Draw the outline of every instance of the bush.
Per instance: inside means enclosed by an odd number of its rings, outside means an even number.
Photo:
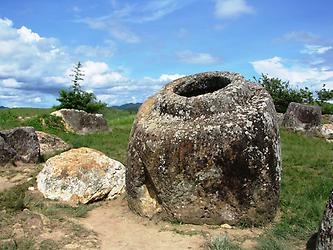
[[[278,78],[270,78],[266,75],[262,74],[262,75],[259,79],[255,79],[257,83],[264,87],[268,91],[272,97],[277,112],[284,113],[287,109],[290,102],[305,103],[309,103],[313,101],[312,93],[307,88],[298,90],[293,89],[289,86],[289,82],[283,81]]]
[[[61,117],[56,116],[47,114],[42,114],[44,115],[38,115],[27,120],[23,122],[23,125],[28,126],[34,127],[36,131],[37,130],[53,133],[55,133],[58,131],[65,131],[65,128]]]
[[[333,114],[333,104],[326,102],[333,99],[333,90],[325,89],[325,83],[320,91],[316,91],[317,98],[313,98],[313,93],[306,87],[303,89],[294,89],[290,87],[289,82],[280,80],[279,78],[270,78],[266,75],[262,74],[262,75],[259,79],[255,79],[255,81],[266,89],[271,95],[277,112],[284,113],[287,109],[290,102],[295,102],[304,104],[317,105],[321,107],[323,114]]]
[[[59,93],[59,98],[57,99],[60,103],[60,105],[54,107],[58,110],[64,108],[68,109],[72,109],[83,110],[90,113],[95,113],[102,109],[106,107],[106,104],[101,102],[102,101],[97,101],[96,96],[92,93],[87,92],[82,90],[81,85],[80,87],[79,81],[82,81],[84,75],[81,69],[82,65],[79,61],[78,64],[74,66],[73,71],[72,69],[73,75],[72,73],[73,81],[72,79],[73,84],[69,90],[61,89]]]

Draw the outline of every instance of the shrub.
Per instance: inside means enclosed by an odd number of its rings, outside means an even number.
[[[83,110],[90,113],[95,113],[102,109],[106,107],[106,104],[101,102],[102,101],[97,101],[96,96],[92,93],[87,92],[83,91],[79,83],[81,81],[83,81],[83,77],[84,75],[81,69],[82,65],[79,61],[78,64],[73,67],[72,73],[73,81],[72,79],[73,84],[69,90],[61,89],[59,93],[59,98],[57,99],[60,103],[60,105],[54,107],[57,109],[64,109],[62,108]]]
[[[283,81],[278,78],[270,78],[266,75],[262,74],[260,78],[258,79],[255,78],[255,81],[266,89],[271,95],[277,112],[284,113],[287,109],[290,102],[295,102],[304,104],[319,105],[322,109],[323,114],[333,114],[333,104],[326,102],[333,98],[333,90],[326,89],[324,84],[322,89],[316,92],[317,98],[313,98],[313,93],[306,87],[303,89],[295,89],[291,88],[288,81]]]
[[[311,101],[312,97],[312,93],[307,89],[297,90],[293,89],[289,86],[289,82],[283,81],[277,78],[270,78],[266,75],[262,74],[262,75],[259,79],[255,79],[257,83],[264,87],[270,94],[272,96],[275,107],[277,111],[283,113],[286,111],[289,104],[291,102],[303,103],[307,101]]]
[[[61,117],[56,116],[47,114],[42,114],[44,115],[38,115],[27,120],[23,122],[23,125],[28,126],[34,127],[36,131],[37,130],[54,133],[58,131],[65,131],[65,128]]]

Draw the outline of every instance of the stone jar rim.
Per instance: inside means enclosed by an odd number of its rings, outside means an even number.
[[[212,72],[205,72],[177,79],[166,85],[157,95],[154,109],[159,111],[162,114],[168,114],[174,116],[178,116],[187,119],[195,118],[199,116],[204,116],[222,112],[225,110],[230,110],[230,107],[234,105],[243,105],[243,102],[250,98],[248,83],[241,74],[224,71],[216,71]],[[241,99],[236,97],[240,95],[244,96]]]

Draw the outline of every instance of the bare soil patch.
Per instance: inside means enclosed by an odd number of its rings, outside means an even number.
[[[101,249],[115,249],[124,250],[139,249],[143,250],[158,249],[162,250],[165,249],[171,250],[188,249],[205,249],[207,241],[213,237],[227,233],[230,238],[243,246],[244,248],[251,249],[255,246],[256,240],[264,230],[255,228],[245,229],[226,228],[227,225],[220,226],[202,225],[176,224],[163,221],[155,221],[140,217],[132,213],[128,208],[126,198],[123,197],[116,200],[106,202],[101,206],[89,212],[87,217],[78,220],[79,223],[83,225],[88,229],[96,232],[101,242]]]

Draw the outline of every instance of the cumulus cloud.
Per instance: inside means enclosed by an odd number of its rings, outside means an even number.
[[[41,40],[42,38],[36,33],[32,32],[32,30],[27,28],[24,26],[21,27],[21,28],[17,30],[17,34],[18,33],[21,40],[27,43],[37,42]]]
[[[251,6],[247,4],[246,0],[216,0],[215,3],[215,16],[219,18],[233,18],[239,16],[243,14],[250,14],[254,12],[254,8]]]
[[[177,54],[178,59],[183,62],[185,63],[192,64],[196,64],[205,65],[218,63],[220,60],[219,58],[212,55],[208,53],[199,53],[193,52],[189,50],[185,50],[183,51],[179,51]]]
[[[333,81],[333,70],[326,68],[311,67],[302,65],[296,63],[291,66],[287,66],[287,65],[281,57],[274,57],[268,59],[260,60],[251,62],[252,65],[257,73],[260,74],[262,73],[267,74],[271,77],[277,77],[290,82],[292,84],[309,84],[314,85],[319,88],[323,83]]]
[[[0,18],[0,91],[1,99],[11,100],[13,105],[21,102],[26,105],[29,100],[35,103],[38,96],[56,94],[60,87],[66,86],[64,82],[55,85],[55,82],[47,81],[47,78],[58,77],[62,75],[70,64],[70,58],[63,48],[60,47],[57,40],[53,38],[47,38],[43,37],[24,26],[16,28],[11,20],[5,18],[3,19]],[[17,96],[23,96],[16,100]],[[5,95],[9,98],[4,98]]]
[[[34,107],[48,107],[57,104],[58,91],[62,88],[67,88],[71,85],[69,76],[73,65],[73,57],[80,53],[80,49],[84,49],[105,53],[104,48],[113,48],[104,44],[105,47],[82,46],[73,51],[70,51],[63,47],[56,39],[45,37],[35,32],[24,26],[16,28],[10,19],[0,19],[0,105],[13,107],[17,106]],[[123,70],[111,69],[109,65],[102,60],[88,59],[87,55],[87,59],[82,61],[82,69],[85,75],[84,80],[81,84],[84,90],[93,92],[97,97],[111,105],[115,105],[137,101],[141,102],[150,95],[159,89],[166,83],[182,76],[181,74],[162,74],[156,78],[145,77],[137,79],[132,79],[125,74]]]
[[[301,49],[301,53],[306,54],[312,55],[317,54],[325,54],[325,53],[333,48],[332,46],[328,46],[314,45],[305,45],[305,47],[302,51]]]
[[[112,71],[106,63],[102,62],[87,61],[83,63],[83,65],[82,69],[85,75],[85,80],[83,84],[84,87],[93,89],[106,87],[111,84],[118,83],[126,82],[129,80],[119,72],[115,71]]]

